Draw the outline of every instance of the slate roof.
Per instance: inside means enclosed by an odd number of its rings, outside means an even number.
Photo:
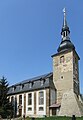
[[[35,81],[42,79],[45,79],[50,77],[51,75],[52,77],[52,73],[53,72],[49,73],[35,77],[25,80],[22,81],[14,85],[23,84],[24,84],[28,82]]]
[[[52,82],[53,78],[52,75],[53,77],[53,73],[52,72],[47,74],[46,74],[32,78],[28,79],[13,85],[9,87],[8,95],[21,93],[25,92],[30,91],[41,89],[44,89],[48,87],[52,86],[51,80]]]

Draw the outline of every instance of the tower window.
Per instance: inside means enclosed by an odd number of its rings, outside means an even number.
[[[64,63],[64,56],[61,56],[60,59],[60,63]]]

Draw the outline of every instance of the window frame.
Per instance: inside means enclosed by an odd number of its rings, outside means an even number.
[[[28,93],[28,105],[32,105],[32,97],[32,93]],[[29,96],[30,94],[31,96]]]
[[[44,105],[44,91],[40,91],[39,94],[39,98],[38,96],[39,101],[39,105]]]
[[[19,105],[22,105],[22,95],[19,95]]]
[[[39,109],[39,111],[44,111],[44,107],[40,106]]]
[[[32,111],[32,107],[28,107],[28,111]]]

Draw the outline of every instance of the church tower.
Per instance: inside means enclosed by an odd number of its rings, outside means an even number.
[[[53,80],[55,87],[57,91],[57,97],[56,102],[57,104],[61,104],[60,111],[59,110],[59,115],[64,116],[64,115],[71,116],[74,114],[77,116],[79,116],[83,115],[82,100],[81,102],[80,96],[79,79],[79,64],[78,62],[80,59],[75,49],[75,47],[73,43],[71,42],[70,37],[70,31],[67,23],[66,16],[66,11],[64,8],[64,13],[63,24],[61,32],[62,39],[60,44],[57,50],[57,53],[52,56],[53,60]]]

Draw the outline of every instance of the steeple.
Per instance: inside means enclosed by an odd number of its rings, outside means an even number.
[[[70,32],[69,28],[67,24],[66,15],[66,9],[64,7],[63,11],[64,15],[63,22],[63,24],[61,32],[62,40],[60,45],[57,51],[59,52],[70,49],[75,49],[74,45],[73,44],[70,40]]]
[[[69,36],[70,32],[69,28],[67,24],[66,15],[66,9],[64,7],[63,12],[64,14],[63,25],[61,33],[62,37],[62,40],[69,39],[70,39]]]
[[[83,101],[81,100],[80,93],[80,89],[79,82],[80,84],[79,77],[79,63],[78,61],[80,60],[79,55],[78,55],[72,42],[71,41],[70,36],[70,32],[69,27],[67,23],[66,14],[66,9],[64,9],[63,12],[63,23],[62,27],[61,32],[62,37],[61,42],[59,46],[57,51],[59,51],[56,54],[52,55],[53,61],[53,82],[56,89],[56,93],[55,91],[56,97],[56,105],[59,104],[60,106],[56,108],[56,112],[58,109],[58,116],[72,116],[73,113],[76,116],[83,116],[83,104],[82,106]]]

